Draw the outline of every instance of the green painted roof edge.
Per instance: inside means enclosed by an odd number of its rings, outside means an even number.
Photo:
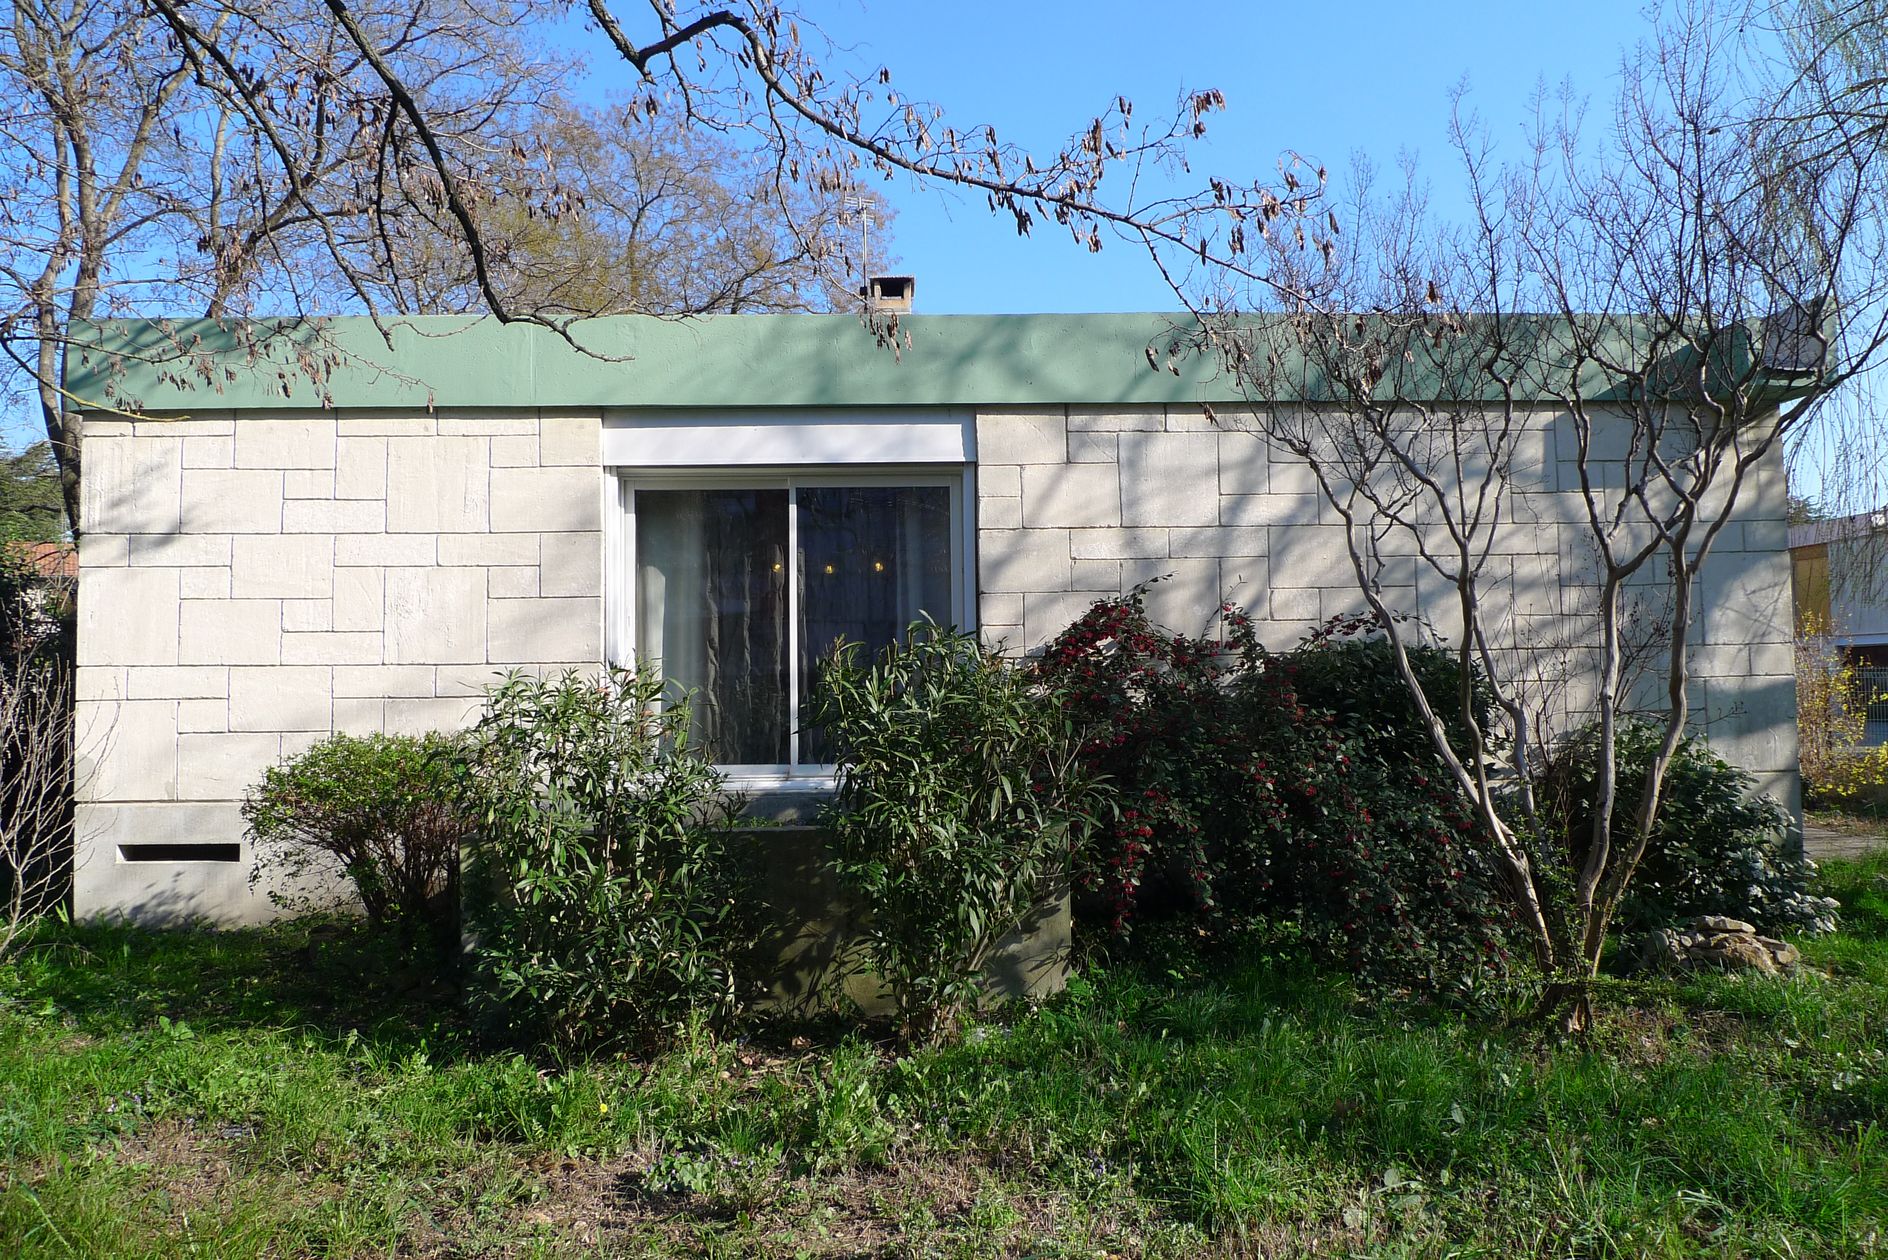
[[[67,351],[66,387],[79,410],[170,416],[229,410],[552,408],[716,409],[766,407],[1226,405],[1246,397],[1214,353],[1188,350],[1201,340],[1198,320],[1183,314],[911,315],[901,319],[898,350],[882,344],[852,315],[736,315],[672,319],[630,316],[583,320],[570,328],[570,341],[547,327],[472,317],[403,317],[378,326],[366,317],[237,321],[203,319],[102,321],[83,330]],[[1519,317],[1525,340],[1541,347],[1535,380],[1553,376],[1556,319]],[[1609,392],[1590,362],[1580,372],[1589,399]],[[1432,388],[1436,378],[1419,365],[1405,387]]]
[[[588,320],[572,326],[570,343],[543,326],[471,318],[417,317],[387,321],[387,336],[366,317],[232,323],[205,319],[99,321],[69,349],[66,385],[82,411],[122,410],[160,415],[196,410],[408,407],[681,408],[1198,403],[1239,397],[1208,355],[1176,358],[1177,373],[1166,370],[1166,347],[1198,326],[1185,316],[1147,314],[985,316],[919,315],[902,318],[899,350],[879,345],[857,317],[846,315],[711,316],[685,319],[622,317]],[[1149,367],[1150,346],[1162,367]]]

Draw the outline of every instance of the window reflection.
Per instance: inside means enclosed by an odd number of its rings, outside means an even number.
[[[872,654],[898,639],[910,623],[926,615],[943,624],[951,620],[949,496],[946,487],[822,487],[799,489],[800,612],[799,659],[802,714],[806,711],[820,661],[840,642],[859,643],[861,653]],[[823,730],[802,724],[800,761],[818,765],[831,760]]]
[[[787,492],[783,489],[638,491],[636,499],[638,654],[654,662],[676,691],[693,690],[692,725],[695,740],[722,764],[782,764],[788,760],[786,667],[790,652],[787,601]]]
[[[635,492],[636,653],[659,668],[677,696],[690,691],[693,738],[721,765],[780,766],[794,761],[788,668],[796,670],[801,715],[807,711],[820,664],[837,643],[854,643],[867,656],[898,640],[911,622],[927,616],[944,625],[952,620],[951,494],[945,485],[722,489],[640,489]],[[831,754],[822,730],[802,727],[798,739],[798,765],[827,764]],[[797,582],[798,624],[789,624],[788,578]],[[790,558],[790,513],[796,514],[797,555]]]

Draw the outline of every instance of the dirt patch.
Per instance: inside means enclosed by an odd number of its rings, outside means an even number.
[[[974,1241],[977,1254],[1000,1255],[1027,1252],[1032,1241],[1054,1239],[1063,1245],[1078,1244],[1099,1255],[1140,1255],[1149,1221],[1131,1194],[1101,1209],[1005,1175],[1000,1160],[956,1151],[948,1154],[909,1153],[888,1167],[843,1169],[820,1174],[790,1175],[779,1169],[750,1181],[732,1180],[702,1192],[676,1190],[660,1177],[652,1181],[652,1161],[644,1154],[613,1161],[552,1160],[538,1166],[538,1196],[518,1207],[514,1222],[520,1233],[539,1243],[597,1248],[607,1253],[690,1252],[711,1237],[743,1254],[847,1258],[908,1255],[919,1242]]]
[[[1651,995],[1636,1000],[1625,994],[1596,997],[1595,1020],[1588,1046],[1621,1064],[1638,1069],[1661,1067],[1675,1061],[1704,1061],[1734,1050],[1749,1037],[1748,1019],[1739,1013],[1717,1009],[1675,1005]],[[1539,1068],[1548,1068],[1566,1048],[1541,1027],[1524,1046],[1525,1059]]]
[[[192,1221],[228,1219],[242,1204],[268,1203],[271,1215],[282,1217],[342,1195],[342,1188],[324,1180],[298,1177],[276,1170],[259,1168],[244,1157],[243,1147],[255,1135],[249,1125],[206,1123],[186,1118],[150,1120],[98,1144],[97,1150],[118,1165],[135,1172],[146,1194],[124,1206],[127,1213],[148,1221],[170,1221],[177,1237],[189,1236]]]
[[[227,1209],[238,1176],[231,1162],[230,1138],[205,1134],[195,1125],[185,1121],[159,1120],[120,1137],[116,1143],[115,1159],[120,1165],[148,1167],[148,1184],[167,1195],[175,1213],[185,1216]]]
[[[1859,858],[1888,847],[1888,824],[1878,819],[1841,814],[1817,813],[1806,817],[1804,832],[1804,850],[1806,855],[1816,861]]]
[[[1680,1033],[1681,1021],[1672,1011],[1620,1004],[1613,1006],[1602,1005],[1598,1011],[1595,1041],[1622,1061],[1641,1067],[1659,1066],[1670,1060],[1674,1051],[1674,1039]]]
[[[1167,1215],[1125,1177],[1079,1191],[1046,1187],[1041,1171],[1003,1152],[913,1152],[904,1152],[888,1166],[779,1177],[748,1198],[648,1190],[650,1163],[644,1156],[609,1162],[549,1161],[542,1169],[539,1196],[520,1207],[506,1232],[511,1247],[615,1256],[726,1254],[856,1260],[938,1254],[990,1257],[1045,1254],[1125,1258],[1154,1254],[1199,1260],[1351,1254],[1390,1237],[1421,1237],[1433,1225],[1402,1219],[1389,1193],[1366,1187],[1332,1217],[1237,1223],[1216,1232],[1203,1232]]]

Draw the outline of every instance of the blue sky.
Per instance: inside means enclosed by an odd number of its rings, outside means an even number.
[[[1119,92],[1135,102],[1137,118],[1169,113],[1182,89],[1219,88],[1229,108],[1215,118],[1194,170],[1250,179],[1274,171],[1281,151],[1294,148],[1340,171],[1358,151],[1387,171],[1402,150],[1418,155],[1441,211],[1449,210],[1456,176],[1446,137],[1450,88],[1466,80],[1472,104],[1517,158],[1533,89],[1566,81],[1603,110],[1617,81],[1621,54],[1651,30],[1644,4],[1607,0],[1569,6],[1526,3],[1260,5],[1252,2],[1157,3],[961,0],[939,5],[863,0],[808,0],[803,7],[857,70],[889,66],[901,93],[945,105],[956,123],[987,123],[1031,149],[1051,151]],[[1093,256],[1050,229],[1026,241],[974,200],[893,184],[883,190],[900,213],[894,231],[902,268],[918,275],[917,308],[928,313],[1169,309],[1176,304],[1145,259],[1123,242]]]
[[[1483,2],[1265,6],[1246,0],[1156,3],[966,0],[924,4],[886,0],[803,0],[802,9],[836,47],[834,71],[870,75],[887,65],[901,94],[942,104],[955,125],[994,124],[1003,137],[1049,153],[1119,93],[1130,97],[1139,119],[1169,114],[1184,89],[1218,88],[1229,103],[1198,150],[1195,171],[1248,180],[1274,172],[1280,152],[1292,148],[1342,171],[1356,152],[1388,170],[1404,150],[1418,155],[1440,211],[1449,212],[1458,178],[1446,140],[1450,88],[1462,81],[1494,134],[1518,157],[1532,92],[1565,81],[1602,108],[1612,95],[1622,53],[1651,30],[1645,6],[1625,0],[1592,0],[1581,6]],[[1116,241],[1094,256],[1050,226],[1026,241],[972,198],[895,182],[881,190],[899,212],[893,234],[899,269],[918,275],[917,306],[928,313],[1172,309],[1176,302],[1135,246]],[[596,35],[572,33],[572,44],[595,58],[589,87],[600,94],[627,86],[625,70]],[[24,408],[0,417],[0,432],[21,441],[36,436],[37,420]]]

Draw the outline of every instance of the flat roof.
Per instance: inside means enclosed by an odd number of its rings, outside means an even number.
[[[1235,404],[1248,396],[1211,351],[1200,351],[1202,323],[1181,312],[1114,314],[908,315],[898,318],[896,346],[879,341],[857,315],[620,316],[577,321],[562,333],[544,325],[466,316],[225,320],[201,319],[107,320],[77,331],[67,351],[66,387],[79,411],[175,416],[212,411],[415,408],[704,409],[787,407]],[[1512,347],[1538,347],[1527,375],[1558,381],[1565,370],[1565,320],[1541,316],[1511,317]],[[1595,364],[1582,362],[1583,389],[1596,402],[1612,392]],[[1493,400],[1497,386],[1483,372],[1456,383]],[[1631,322],[1602,316],[1615,336],[1632,337]],[[1678,369],[1671,379],[1681,387],[1697,373]]]
[[[67,387],[81,410],[121,409],[158,415],[191,410],[413,407],[692,408],[913,405],[1154,404],[1226,401],[1240,396],[1210,355],[1179,353],[1185,339],[1199,330],[1190,316],[1151,314],[909,315],[899,318],[897,347],[882,345],[854,315],[722,315],[685,318],[611,317],[577,322],[566,337],[541,325],[467,317],[402,317],[378,326],[366,317],[228,323],[205,319],[100,321],[89,344],[68,349]]]

